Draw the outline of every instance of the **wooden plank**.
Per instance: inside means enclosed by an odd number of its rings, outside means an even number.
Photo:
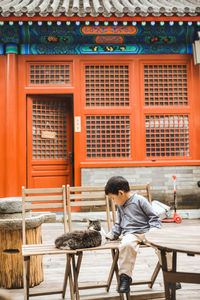
[[[88,187],[80,186],[74,187],[70,186],[69,188],[70,192],[85,192],[92,191],[90,192],[95,191],[93,192],[98,191],[104,191],[105,188],[101,186],[86,186]]]
[[[200,284],[200,274],[198,273],[180,272],[174,272],[170,271],[170,272],[163,271],[163,274],[166,281],[171,282],[183,282],[196,284]]]
[[[115,242],[109,242],[106,244],[102,245],[98,247],[92,248],[88,248],[73,250],[64,250],[56,248],[54,244],[39,244],[23,245],[22,248],[22,255],[25,256],[33,255],[54,254],[64,254],[62,253],[68,254],[72,253],[73,254],[78,252],[87,251],[92,251],[96,250],[96,251],[100,250],[117,249],[118,249],[119,243]]]
[[[63,187],[62,195],[63,199],[63,215],[64,229],[65,234],[67,231],[67,223],[66,219],[67,215],[66,204],[66,189],[64,184]]]
[[[25,201],[29,202],[40,201],[62,201],[63,198],[62,195],[54,195],[52,196],[31,196],[25,197]]]
[[[151,284],[151,281],[149,280],[141,280],[139,281],[134,281],[130,284],[133,285],[140,285],[147,284]]]
[[[95,283],[93,283],[89,285],[88,284],[86,285],[81,285],[83,286],[79,285],[79,290],[89,289],[100,288],[106,288],[107,286],[108,285],[104,283],[100,283],[98,282],[94,284]]]
[[[132,300],[141,300],[156,299],[158,298],[165,299],[165,293],[163,292],[152,292],[154,291],[147,293],[142,293],[139,295],[131,295],[130,298]]]
[[[25,194],[41,194],[39,193],[43,194],[42,193],[48,194],[61,193],[62,193],[62,188],[36,188],[32,189],[24,189]]]
[[[39,292],[31,293],[30,292],[29,297],[41,296],[46,295],[57,294],[61,294],[62,292],[62,290],[58,289],[60,290],[54,290],[46,292]]]
[[[63,203],[39,203],[35,204],[27,203],[29,204],[25,204],[25,209],[48,209],[53,208],[51,209],[58,208],[63,208]]]
[[[92,201],[88,201],[84,200],[86,201],[79,201],[71,202],[70,205],[72,207],[78,207],[85,206],[83,207],[90,206],[106,206],[106,205],[105,201],[101,201],[99,200],[97,201],[95,200],[91,202]]]
[[[70,195],[70,185],[67,185],[67,202],[68,218],[68,223],[69,231],[73,230],[72,229],[72,220],[71,213],[71,209],[70,204],[71,206]]]
[[[66,250],[58,249],[54,247],[55,248],[39,248],[36,247],[27,249],[22,248],[22,256],[29,256],[40,255],[44,255],[61,254],[74,254],[77,252],[74,250]]]
[[[147,190],[147,185],[130,185],[130,189],[133,190]]]
[[[90,193],[86,194],[70,194],[70,198],[71,200],[76,199],[105,199],[105,194],[95,193]]]
[[[76,249],[77,252],[84,251],[82,252],[87,251],[89,252],[90,251],[106,250],[111,249],[118,249],[118,248],[120,244],[119,242],[117,243],[116,243],[109,242],[105,244],[97,247],[89,248]]]
[[[142,195],[140,196],[146,197],[149,202],[151,203],[150,185],[151,184],[146,184],[148,185],[132,185],[130,186],[130,190],[133,191],[137,192],[137,194]]]

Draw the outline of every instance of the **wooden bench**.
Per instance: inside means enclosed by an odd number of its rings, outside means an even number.
[[[71,299],[74,299],[74,286],[73,282],[71,264],[71,260],[76,251],[70,250],[61,250],[56,248],[54,244],[33,244],[29,245],[26,236],[26,226],[27,221],[25,217],[25,212],[27,209],[32,211],[40,209],[59,209],[63,212],[64,232],[68,231],[67,230],[66,213],[66,190],[64,185],[60,188],[54,188],[32,189],[26,189],[22,186],[22,227],[23,243],[22,247],[23,265],[24,287],[24,299],[27,300],[32,296],[39,296],[44,295],[57,294],[61,293],[63,298],[65,297],[68,277],[70,287]],[[30,293],[29,290],[30,268],[30,259],[35,256],[50,255],[57,255],[59,254],[66,254],[66,269],[64,278],[63,289],[55,290],[50,291],[49,288],[46,292]]]

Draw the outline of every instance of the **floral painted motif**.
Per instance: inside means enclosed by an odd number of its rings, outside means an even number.
[[[95,42],[98,44],[122,44],[124,41],[123,37],[119,36],[98,36],[95,38]]]
[[[137,33],[137,28],[134,26],[83,26],[81,30],[83,34],[88,35],[108,35],[112,34],[117,35],[133,35]]]

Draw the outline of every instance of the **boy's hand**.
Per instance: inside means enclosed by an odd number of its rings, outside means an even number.
[[[107,238],[105,239],[114,240],[115,239],[111,232],[107,233],[105,237]]]

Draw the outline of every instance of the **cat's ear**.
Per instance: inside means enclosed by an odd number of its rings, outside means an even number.
[[[89,220],[88,218],[88,223],[90,224],[94,224],[92,223],[96,222],[96,219],[94,219],[90,218]]]

